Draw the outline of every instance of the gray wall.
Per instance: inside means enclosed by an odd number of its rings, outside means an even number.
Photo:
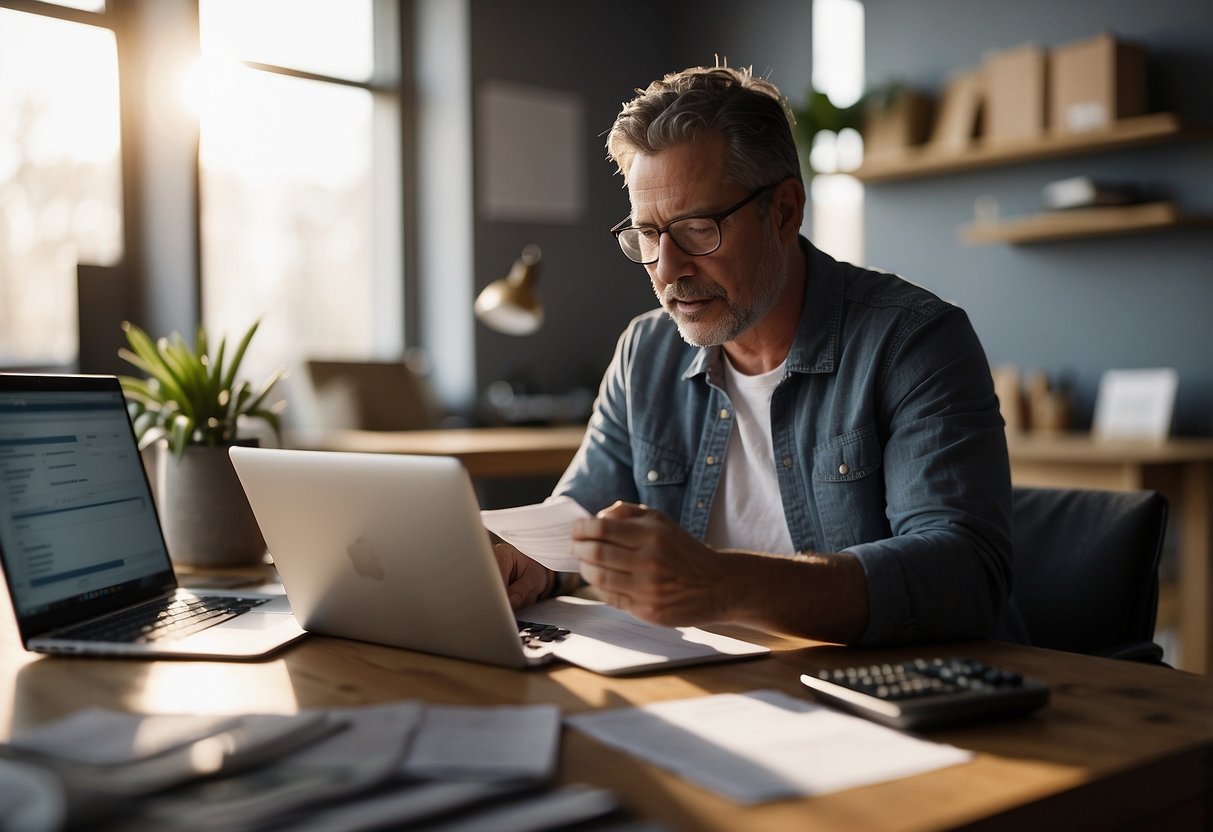
[[[1078,426],[1089,425],[1100,373],[1111,368],[1174,366],[1181,373],[1175,426],[1178,433],[1211,433],[1213,417],[1213,232],[1190,230],[1025,246],[968,247],[959,242],[958,227],[971,219],[977,196],[994,195],[1004,217],[1037,211],[1043,183],[1080,174],[1165,188],[1187,210],[1213,216],[1213,141],[1204,140],[1062,159],[923,180],[867,186],[865,214],[868,264],[900,273],[968,309],[992,362],[1040,369],[1073,379]],[[866,0],[868,81],[900,79],[926,90],[939,90],[949,70],[979,65],[984,51],[1032,41],[1045,46],[1081,39],[1106,29],[1148,47],[1150,109],[1171,111],[1213,124],[1213,4],[1207,0],[1111,0],[990,2],[971,0]]]
[[[1099,376],[1109,368],[1176,366],[1181,376],[1175,429],[1186,434],[1213,432],[1213,233],[1189,230],[1028,246],[964,246],[958,235],[979,196],[994,195],[1004,217],[1036,211],[1043,183],[1081,174],[1165,188],[1189,211],[1213,214],[1213,141],[1192,141],[869,187],[866,196],[866,263],[903,274],[967,308],[994,364],[1011,363],[1072,382],[1079,428],[1089,425]],[[631,316],[655,305],[644,273],[621,259],[605,229],[628,213],[626,194],[604,155],[601,136],[632,89],[665,72],[722,56],[770,75],[795,104],[801,102],[810,80],[811,6],[807,0],[760,0],[741,6],[721,0],[657,3],[628,0],[607,5],[538,0],[471,0],[472,84],[496,79],[576,92],[587,102],[588,216],[577,224],[490,222],[477,213],[474,223],[476,290],[504,273],[525,243],[540,243],[545,255],[540,283],[549,317],[539,334],[515,339],[476,327],[475,370],[479,389],[497,379],[519,380],[545,392],[596,384],[619,331]],[[1213,123],[1213,4],[1206,0],[1071,0],[1065,3],[1029,0],[1011,5],[984,0],[866,0],[868,77],[872,82],[897,79],[937,92],[950,70],[979,65],[984,51],[1034,41],[1047,47],[1109,30],[1147,45],[1150,57],[1149,82],[1151,107]]]
[[[533,336],[510,337],[476,326],[476,377],[481,390],[495,379],[520,380],[540,392],[559,392],[578,385],[595,389],[613,350],[617,336],[631,317],[656,305],[645,271],[625,261],[607,230],[629,212],[623,181],[605,159],[604,138],[622,102],[656,77],[692,64],[711,63],[718,52],[734,66],[753,64],[757,72],[770,75],[794,101],[800,100],[809,84],[810,4],[796,0],[754,0],[739,11],[737,4],[707,0],[695,3],[655,3],[631,0],[609,3],[572,3],[553,0],[471,0],[472,83],[476,89],[489,78],[577,93],[586,101],[587,120],[582,151],[587,162],[588,212],[584,220],[573,224],[488,221],[477,208],[474,222],[476,291],[505,273],[525,243],[539,243],[544,253],[539,285],[547,310],[545,326]]]

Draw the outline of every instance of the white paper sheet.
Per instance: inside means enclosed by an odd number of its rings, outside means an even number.
[[[488,707],[430,706],[426,708],[403,765],[403,773],[418,777],[479,780],[484,779],[517,778],[540,781],[555,774],[561,724],[559,708],[553,705]]]
[[[86,707],[60,720],[19,735],[12,740],[12,746],[48,757],[79,763],[98,765],[116,765],[149,758],[229,729],[240,722],[239,716],[185,715],[144,715],[123,713],[101,708]]]
[[[578,519],[591,516],[586,510],[569,497],[561,496],[540,504],[507,509],[481,511],[481,518],[487,529],[513,545],[529,557],[554,571],[579,572],[580,562],[570,551],[572,526]]]
[[[666,627],[640,621],[629,613],[597,601],[569,596],[560,596],[520,609],[517,613],[522,620],[551,624],[571,630],[571,634],[559,641],[551,643],[552,652],[564,660],[601,674],[616,675],[661,667],[671,667],[768,654],[769,648],[692,627]]]
[[[763,690],[740,694],[724,694],[567,716],[567,723],[607,744],[633,754],[743,805],[794,797],[818,795],[918,774],[969,761],[973,753],[955,747],[930,742],[775,691]]]

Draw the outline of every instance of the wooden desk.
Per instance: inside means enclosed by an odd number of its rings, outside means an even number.
[[[1163,493],[1170,502],[1179,558],[1179,619],[1178,636],[1181,668],[1201,674],[1213,670],[1213,483],[1213,439],[1173,439],[1158,443],[1138,441],[1096,441],[1086,434],[1039,434],[1008,435],[1008,443],[1013,483],[1020,485],[1128,490],[1153,489]]]
[[[37,657],[20,650],[8,605],[0,603],[0,738],[90,705],[147,713],[293,712],[301,708],[356,705],[412,699],[457,704],[556,703],[567,713],[718,693],[772,688],[803,697],[799,673],[826,667],[900,659],[922,654],[971,655],[1040,677],[1054,686],[1053,702],[1030,717],[935,732],[931,737],[977,752],[971,763],[891,782],[826,795],[747,808],[736,805],[568,728],[562,734],[558,780],[563,783],[586,783],[610,788],[631,811],[677,830],[784,832],[791,829],[844,830],[1067,829],[1080,819],[1083,829],[1201,829],[1210,816],[1213,760],[1213,681],[1180,671],[990,642],[879,650],[848,649],[730,629],[770,645],[775,652],[767,658],[615,680],[565,665],[538,671],[513,671],[356,642],[311,636],[262,663],[230,663]]]
[[[473,478],[558,475],[563,473],[577,450],[585,433],[585,426],[521,427],[402,431],[330,430],[293,432],[287,436],[287,445],[297,448],[336,451],[455,456],[461,460]]]

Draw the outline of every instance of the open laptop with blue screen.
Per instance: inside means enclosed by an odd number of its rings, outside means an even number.
[[[0,559],[23,645],[34,652],[94,655],[202,658],[251,658],[264,655],[304,634],[283,595],[181,588],[169,558],[152,495],[117,377],[0,374]]]

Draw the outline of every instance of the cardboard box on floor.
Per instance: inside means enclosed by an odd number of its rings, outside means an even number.
[[[1146,50],[1139,45],[1119,40],[1105,32],[1093,38],[1056,47],[1051,52],[1049,73],[1051,81],[1050,132],[1063,134],[1078,133],[1109,128],[1119,119],[1143,114],[1147,111],[1146,90]]]

